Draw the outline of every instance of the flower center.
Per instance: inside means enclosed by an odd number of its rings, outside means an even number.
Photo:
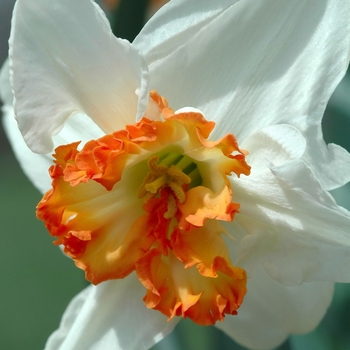
[[[157,156],[150,157],[147,163],[149,171],[142,183],[138,192],[138,197],[144,199],[144,203],[160,194],[161,190],[165,188],[169,189],[171,193],[169,194],[167,212],[163,215],[167,219],[173,217],[177,211],[176,199],[182,204],[186,199],[186,190],[184,189],[200,185],[202,181],[200,174],[196,165],[189,157],[176,152],[166,153],[161,159]]]
[[[167,101],[152,90],[151,97],[158,106],[164,119],[160,121],[143,118],[140,122],[96,140],[89,141],[79,152],[77,143],[58,147],[55,151],[55,164],[50,169],[53,187],[43,198],[37,208],[37,215],[45,224],[50,233],[57,238],[55,244],[64,246],[64,252],[73,259],[78,267],[84,270],[88,280],[95,284],[111,279],[124,278],[134,271],[147,292],[144,298],[146,306],[159,311],[171,318],[177,316],[189,317],[196,323],[206,325],[223,320],[226,314],[236,314],[246,292],[246,274],[241,268],[232,266],[230,255],[222,236],[225,231],[220,221],[232,222],[240,204],[232,202],[233,194],[228,176],[249,175],[250,168],[245,161],[245,152],[239,149],[235,138],[230,133],[217,141],[207,140],[214,125],[197,112],[175,114],[167,105]]]

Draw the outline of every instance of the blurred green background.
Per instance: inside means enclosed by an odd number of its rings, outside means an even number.
[[[0,251],[0,350],[17,350],[21,349],[32,350],[42,349],[48,336],[57,328],[62,314],[69,301],[82,289],[87,285],[82,272],[54,246],[42,223],[35,218],[35,206],[42,197],[23,174],[13,154],[2,127],[0,133],[0,232],[1,236]],[[308,350],[350,350],[350,285],[337,285],[333,303],[322,323],[315,331],[307,335],[292,337],[278,349]],[[194,325],[191,321],[184,320],[179,324],[174,332],[153,348],[153,350],[224,350],[243,349],[214,327],[202,327]],[[350,76],[348,75],[339,86],[330,102],[325,115],[323,126],[325,141],[337,143],[350,150]],[[132,40],[141,28],[149,5],[147,0],[122,0],[118,9],[108,13],[116,35]],[[11,14],[15,0],[0,0],[0,65],[7,56],[7,41],[9,37]],[[348,185],[333,193],[340,205],[350,209],[350,186]]]

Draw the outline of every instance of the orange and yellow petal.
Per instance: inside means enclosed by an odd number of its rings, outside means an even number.
[[[65,253],[73,259],[78,267],[85,271],[87,279],[96,284],[108,279],[124,277],[134,269],[134,264],[144,251],[148,249],[154,240],[151,228],[152,222],[151,217],[145,214],[142,208],[143,204],[137,199],[135,190],[135,196],[126,196],[132,191],[131,186],[122,182],[117,185],[116,191],[108,191],[98,183],[94,181],[73,186],[65,182],[62,176],[53,180],[54,187],[53,191],[49,192],[38,205],[37,212],[38,217],[44,221],[50,233],[58,238],[55,244],[63,244]],[[73,234],[75,232],[89,232],[89,238]]]
[[[225,314],[234,315],[241,304],[246,293],[246,275],[244,270],[236,267],[232,267],[223,257],[214,257],[213,266],[216,276],[215,278],[202,276],[195,267],[184,268],[183,264],[175,257],[171,254],[169,259],[165,259],[159,251],[153,249],[146,254],[136,265],[136,269],[139,279],[147,289],[144,300],[147,307],[160,311],[171,319],[175,316],[187,317],[196,323],[202,325],[212,325],[224,319]]]
[[[200,274],[207,277],[217,277],[213,264],[215,258],[219,256],[230,262],[230,259],[227,247],[222,237],[225,231],[221,224],[217,220],[208,221],[203,227],[194,227],[189,231],[182,230],[178,227],[172,232],[171,239],[172,250],[175,256],[183,263],[185,268],[196,266]]]
[[[185,225],[184,221],[196,226],[203,226],[206,219],[213,219],[227,221],[232,221],[235,214],[239,209],[239,203],[232,203],[232,192],[231,188],[225,185],[222,190],[215,193],[203,186],[198,186],[192,189],[187,192],[187,199],[183,204],[179,204],[179,208],[182,214],[182,219],[180,223],[181,228]]]

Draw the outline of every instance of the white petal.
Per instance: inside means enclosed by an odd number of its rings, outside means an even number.
[[[126,123],[133,123],[138,112],[142,114],[148,101],[147,81],[148,77],[147,67],[143,59],[129,42],[114,37],[107,20],[101,9],[91,0],[62,0],[53,4],[51,0],[19,0],[15,5],[10,42],[10,65],[13,71],[12,82],[15,95],[15,110],[20,129],[30,148],[36,152],[44,153],[52,151],[51,135],[58,133],[67,118],[74,113],[85,112],[104,132],[109,133],[124,127]],[[135,93],[135,89],[140,89],[139,101]]]
[[[24,141],[14,117],[14,112],[12,106],[3,106],[2,110],[3,114],[2,122],[7,136],[18,161],[23,171],[33,184],[41,193],[45,193],[51,186],[51,179],[48,172],[49,167],[53,164],[53,160],[51,154],[37,154],[32,152],[28,147]]]
[[[255,173],[265,169],[268,164],[279,165],[292,160],[301,158],[304,154],[306,147],[306,143],[304,138],[298,130],[292,126],[284,124],[269,126],[253,134],[244,141],[240,146],[243,149],[248,151],[249,153],[246,159],[251,168],[251,175],[254,175]]]
[[[234,200],[240,203],[240,213],[235,216],[235,225],[240,227],[240,238],[244,231],[246,235],[239,242],[238,264],[247,270],[249,275],[254,275],[255,270],[262,264],[271,277],[287,285],[294,285],[307,281],[319,280],[337,282],[350,282],[350,213],[344,209],[337,206],[332,197],[322,187],[311,171],[302,160],[295,158],[299,147],[296,137],[292,138],[286,126],[280,141],[276,134],[273,138],[273,129],[281,129],[281,126],[267,128],[265,133],[271,138],[261,136],[262,132],[251,136],[252,142],[248,139],[247,144],[252,145],[253,152],[259,150],[267,160],[252,155],[252,175],[238,179],[232,178]],[[286,156],[284,160],[275,156],[279,153]],[[261,165],[253,165],[259,161]],[[231,245],[235,245],[234,240]]]
[[[326,145],[323,140],[322,132],[319,126],[310,127],[305,134],[308,140],[308,146],[304,157],[305,161],[309,164],[322,185],[325,189],[330,190],[335,189],[342,186],[350,181],[350,156],[347,150],[336,144],[330,144]]]
[[[60,145],[66,144],[77,141],[82,141],[82,145],[91,140],[99,138],[103,136],[104,132],[90,119],[86,117],[86,115],[80,113],[72,116],[67,120],[64,126],[60,132],[53,137],[54,148]]]
[[[12,104],[13,97],[9,80],[8,61],[6,61],[2,68],[0,76],[0,94],[1,98],[4,102],[4,106],[2,107],[3,117],[2,121],[7,135],[17,159],[24,172],[34,185],[40,192],[44,193],[51,188],[51,179],[48,170],[53,163],[53,159],[51,154],[37,154],[32,152],[26,144],[18,128],[18,125],[15,119]],[[66,144],[76,141],[81,141],[84,143],[88,141],[102,136],[103,132],[91,120],[85,116],[80,114],[76,114],[70,117],[63,128],[60,133],[53,137],[55,148],[59,145]]]
[[[201,114],[205,117],[203,112],[200,110],[196,108],[192,107],[184,107],[180,109],[176,111],[175,110],[175,114],[185,113],[189,113],[194,112],[192,113],[197,113]]]
[[[331,146],[329,150],[322,140],[320,123],[327,101],[346,71],[349,59],[350,33],[350,3],[337,0],[292,0],[288,1],[272,0],[243,0],[226,7],[223,11],[209,12],[212,16],[207,16],[204,10],[203,20],[192,26],[185,22],[198,15],[195,5],[202,1],[192,1],[189,7],[191,11],[179,24],[185,24],[185,29],[180,29],[175,19],[157,31],[151,24],[169,17],[173,7],[179,13],[186,10],[187,1],[174,1],[157,14],[137,39],[137,45],[142,41],[142,34],[146,39],[152,36],[152,29],[157,39],[147,41],[151,47],[147,50],[142,46],[150,63],[151,85],[167,98],[171,107],[177,109],[188,105],[201,109],[208,118],[218,122],[213,137],[221,136],[228,131],[234,133],[240,143],[252,133],[268,125],[280,123],[288,123],[298,128],[306,137],[314,139],[305,156],[325,188],[330,189],[350,181],[350,155],[343,149]],[[161,40],[166,40],[165,52],[159,50]],[[157,60],[152,59],[155,51],[157,55]],[[168,28],[172,37],[167,37]],[[177,39],[182,41],[175,44]]]
[[[134,273],[124,279],[105,282],[97,286],[90,286],[75,297],[68,307],[63,316],[59,329],[51,335],[44,350],[104,350],[108,349],[119,350],[146,350],[167,335],[176,326],[176,321],[167,322],[167,318],[159,312],[147,309],[142,300],[145,290]]]
[[[51,180],[47,170],[52,164],[52,159],[51,155],[39,155],[32,152],[25,143],[21,134],[14,116],[14,113],[12,105],[13,97],[9,79],[9,62],[7,59],[1,69],[0,76],[0,97],[4,104],[2,107],[2,121],[4,128],[13,150],[24,172],[38,190],[43,193],[47,191],[51,186]]]
[[[219,1],[205,0],[194,0],[190,1],[186,0],[174,0],[164,5],[146,24],[133,42],[133,45],[137,47],[143,54],[147,60],[148,64],[156,62],[158,59],[162,59],[170,54],[182,44],[186,42],[189,37],[206,26],[215,18],[219,16],[226,9],[239,0],[223,0]]]
[[[238,316],[226,317],[223,323],[218,323],[215,325],[239,343],[251,349],[270,349],[275,347],[282,343],[290,334],[300,334],[309,332],[315,328],[323,317],[332,299],[333,291],[333,284],[322,282],[304,283],[300,286],[288,287],[281,284],[269,278],[261,268],[253,278],[248,280],[248,292],[242,305],[238,311]]]

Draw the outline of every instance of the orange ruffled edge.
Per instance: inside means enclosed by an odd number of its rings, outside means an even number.
[[[151,97],[157,104],[165,121],[152,120],[145,118],[133,125],[128,125],[125,129],[89,142],[79,151],[79,142],[57,147],[54,154],[55,164],[50,169],[53,188],[45,194],[37,209],[37,217],[44,221],[50,233],[57,238],[56,245],[64,244],[64,252],[74,260],[77,266],[85,271],[87,279],[96,284],[109,279],[123,278],[135,270],[141,282],[147,289],[145,299],[146,306],[160,311],[170,318],[180,315],[191,318],[194,322],[205,325],[213,324],[218,320],[222,321],[225,314],[235,314],[246,292],[246,276],[244,270],[232,266],[227,248],[221,236],[225,232],[217,220],[232,221],[239,208],[239,203],[232,203],[232,191],[227,176],[233,172],[238,176],[249,173],[250,169],[244,160],[245,152],[240,150],[233,135],[228,135],[215,142],[207,140],[216,123],[206,121],[200,113],[184,113],[174,114],[163,97],[152,91]],[[186,201],[181,204],[176,200],[177,210],[172,218],[165,217],[170,197],[174,198],[169,188],[164,188],[158,196],[150,199],[144,204],[137,197],[131,206],[136,207],[135,216],[117,205],[114,210],[127,213],[131,225],[118,231],[120,225],[113,223],[113,213],[102,218],[107,222],[99,222],[98,211],[108,211],[115,203],[107,201],[106,208],[95,206],[96,198],[102,198],[107,193],[114,193],[126,180],[122,175],[131,164],[136,164],[138,158],[145,159],[167,147],[184,143],[184,148],[197,164],[213,163],[211,168],[216,169],[215,178],[220,178],[220,189],[198,186],[188,189],[185,185]]]

